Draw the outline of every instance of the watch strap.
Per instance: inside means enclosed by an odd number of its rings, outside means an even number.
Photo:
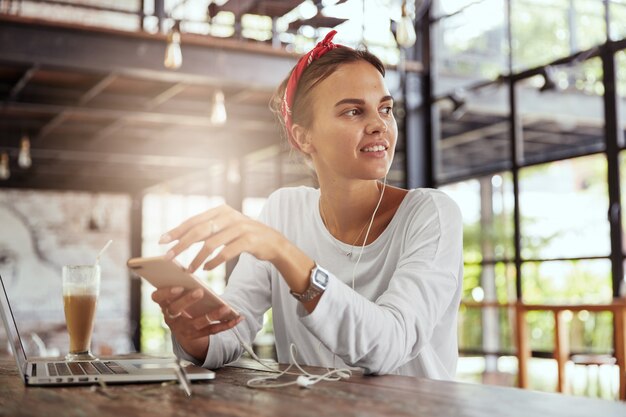
[[[315,278],[315,274],[319,271],[323,273],[328,277],[328,273],[316,264],[311,271],[310,275],[310,279],[308,288],[302,293],[297,293],[290,289],[290,294],[300,302],[305,302],[310,301],[325,291],[325,284],[322,288]]]

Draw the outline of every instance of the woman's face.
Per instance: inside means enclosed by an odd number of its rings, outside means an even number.
[[[394,101],[385,85],[383,76],[369,62],[360,61],[342,65],[336,71],[316,86],[312,92],[313,112],[312,124],[306,131],[306,144],[303,148],[311,157],[319,177],[338,176],[348,179],[379,179],[386,175],[393,158],[397,135],[397,126],[392,110]]]

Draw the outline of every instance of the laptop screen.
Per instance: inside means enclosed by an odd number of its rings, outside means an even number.
[[[26,356],[24,348],[22,344],[15,320],[11,310],[6,289],[0,275],[0,314],[2,317],[12,351],[17,361],[20,372],[23,379],[26,366]]]

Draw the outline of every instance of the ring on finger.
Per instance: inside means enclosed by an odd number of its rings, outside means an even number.
[[[175,314],[170,314],[172,313],[168,310],[170,309],[166,309],[165,311],[166,315],[169,319],[175,319],[181,316],[182,314],[182,312],[179,312]]]

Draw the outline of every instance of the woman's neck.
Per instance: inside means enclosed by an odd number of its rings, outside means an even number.
[[[364,230],[372,219],[373,213],[380,200],[383,184],[375,180],[369,181],[354,181],[342,184],[335,183],[331,184],[320,182],[320,214],[329,232],[337,239],[348,244],[362,244],[365,234]]]

